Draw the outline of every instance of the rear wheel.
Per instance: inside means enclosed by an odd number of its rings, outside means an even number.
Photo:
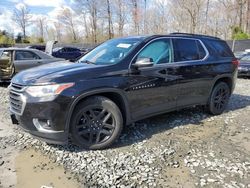
[[[116,104],[108,98],[100,96],[96,96],[90,98],[83,102],[79,104],[75,110],[72,118],[71,127],[71,131],[73,142],[81,147],[88,149],[102,149],[106,148],[112,144],[119,136],[121,132],[123,125],[123,119],[120,110]]]
[[[219,82],[219,83],[215,85],[211,94],[208,105],[208,109],[209,113],[213,114],[214,115],[218,115],[222,113],[226,108],[229,101],[230,96],[231,94],[230,89],[227,83],[223,82]]]

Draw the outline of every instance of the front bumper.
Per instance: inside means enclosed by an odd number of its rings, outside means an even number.
[[[68,143],[68,134],[65,132],[56,132],[50,133],[40,132],[37,130],[33,130],[27,129],[27,126],[21,122],[21,120],[20,116],[13,114],[11,114],[12,123],[14,124],[18,124],[21,129],[30,134],[34,137],[38,139],[47,142],[45,143],[56,144],[63,145]]]
[[[11,111],[11,118],[13,124],[17,124],[25,131],[29,133],[33,136],[48,143],[55,144],[68,144],[68,131],[66,128],[66,124],[68,115],[69,107],[71,103],[71,97],[59,96],[53,101],[41,102],[33,100],[29,101],[29,97],[25,102],[25,106],[22,114],[18,114]],[[47,125],[46,122],[50,122]]]

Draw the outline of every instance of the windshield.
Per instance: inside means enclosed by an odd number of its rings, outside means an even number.
[[[114,39],[106,42],[100,45],[81,58],[78,62],[81,63],[92,63],[98,65],[116,64],[117,63],[121,61],[140,41],[139,39]]]
[[[241,60],[246,61],[250,61],[250,55],[247,55],[243,57],[242,56]]]

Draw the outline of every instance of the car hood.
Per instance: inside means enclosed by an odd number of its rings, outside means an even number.
[[[64,80],[69,77],[71,77],[67,75],[72,75],[76,74],[80,72],[82,74],[86,71],[90,69],[100,67],[92,64],[78,63],[71,63],[67,61],[63,61],[65,62],[57,62],[44,65],[29,69],[23,71],[19,73],[12,78],[12,82],[17,84],[24,85],[36,85],[47,84],[53,82],[57,82],[55,81],[59,79],[63,81]]]

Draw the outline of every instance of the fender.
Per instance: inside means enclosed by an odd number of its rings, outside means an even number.
[[[126,95],[124,93],[122,90],[114,88],[99,88],[101,89],[97,89],[82,93],[82,94],[75,98],[75,99],[71,104],[69,110],[69,112],[67,116],[66,124],[65,129],[67,133],[69,130],[70,123],[72,115],[76,105],[77,105],[79,101],[89,96],[90,96],[94,95],[108,92],[113,93],[115,93],[121,96],[123,100],[125,106],[126,124],[128,124],[132,122],[130,115],[129,106]]]
[[[222,75],[217,75],[213,80],[212,87],[210,88],[209,97],[210,98],[212,91],[215,85],[218,80],[223,78],[227,78],[231,79],[232,83],[232,88],[234,86],[233,79],[232,75],[230,74],[224,74]]]

